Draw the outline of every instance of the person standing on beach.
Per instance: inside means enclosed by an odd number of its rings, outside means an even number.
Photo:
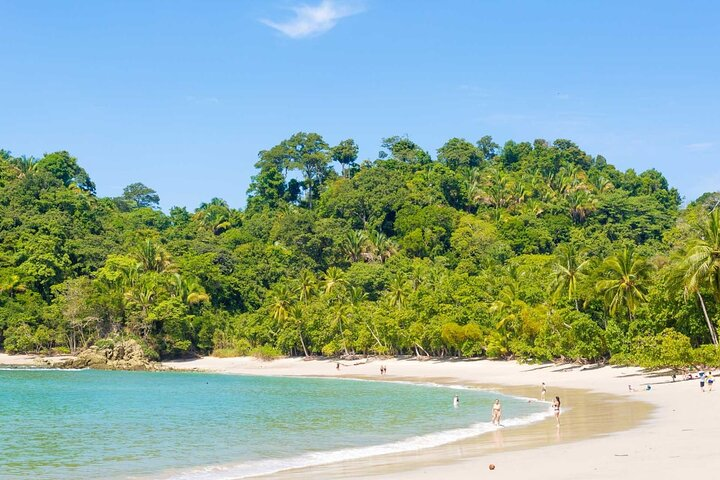
[[[552,406],[556,418],[557,426],[560,426],[560,420],[559,422],[560,412],[560,407],[561,403],[559,397],[557,395],[553,401]]]
[[[493,405],[492,410],[492,423],[495,425],[500,426],[501,414],[501,407],[499,399],[496,399]]]
[[[708,391],[712,391],[714,380],[714,378],[712,372],[708,372],[707,377],[707,379]]]
[[[546,395],[546,387],[545,382],[542,382],[542,384],[540,396],[540,401],[545,401]]]
[[[705,390],[705,379],[704,375],[701,375],[699,378],[701,391],[704,392]]]

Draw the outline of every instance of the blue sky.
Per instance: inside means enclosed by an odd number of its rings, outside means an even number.
[[[318,131],[331,145],[351,136],[361,147],[361,158],[375,158],[382,137],[405,134],[432,153],[454,135],[473,141],[490,134],[497,141],[569,138],[590,154],[601,154],[621,169],[659,169],[688,201],[707,191],[720,191],[720,3],[708,1],[494,1],[274,0],[258,1],[202,0],[72,1],[0,0],[0,146],[20,156],[66,149],[76,156],[97,184],[99,196],[117,196],[127,184],[139,181],[157,190],[164,210],[176,204],[193,209],[216,195],[241,208],[259,150],[269,148],[298,131]]]

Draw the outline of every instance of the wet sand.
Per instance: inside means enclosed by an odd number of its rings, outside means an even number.
[[[553,418],[524,427],[512,427],[439,447],[400,454],[385,455],[277,473],[263,478],[286,479],[319,478],[364,479],[434,479],[446,477],[454,479],[487,478],[515,480],[533,478],[574,479],[611,479],[625,477],[658,479],[688,473],[707,475],[718,457],[715,448],[720,415],[720,392],[702,393],[695,381],[672,382],[667,375],[648,374],[637,368],[626,367],[563,365],[526,365],[511,361],[452,361],[401,359],[343,361],[338,372],[335,361],[323,360],[284,359],[268,362],[245,358],[215,359],[210,357],[191,361],[166,363],[165,367],[239,374],[362,378],[374,380],[428,382],[478,387],[508,394],[539,398],[541,382],[547,383],[547,401],[559,394],[563,405],[560,428]],[[479,421],[489,420],[490,412],[479,412]],[[379,366],[387,365],[388,374],[379,376]],[[487,468],[490,463],[497,466],[492,472]],[[647,383],[653,388],[645,391]]]

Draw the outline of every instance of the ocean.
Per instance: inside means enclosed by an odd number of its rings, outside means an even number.
[[[431,447],[482,434],[494,429],[489,420],[492,402],[498,397],[503,405],[503,426],[516,426],[540,420],[550,414],[547,404],[479,390],[432,385],[335,379],[267,377],[175,372],[138,372],[7,368],[0,370],[0,479],[75,479],[79,478],[205,480],[238,479],[300,467]],[[460,408],[453,408],[453,395],[460,396]]]

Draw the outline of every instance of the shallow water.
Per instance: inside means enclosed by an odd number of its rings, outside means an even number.
[[[239,478],[309,465],[435,446],[493,430],[488,421],[492,400],[502,398],[504,425],[517,425],[539,420],[548,414],[547,405],[479,390],[400,383],[329,379],[261,377],[171,372],[133,372],[6,369],[0,372],[0,477],[9,479],[146,478],[204,479]],[[452,396],[459,395],[461,406],[453,409]]]

